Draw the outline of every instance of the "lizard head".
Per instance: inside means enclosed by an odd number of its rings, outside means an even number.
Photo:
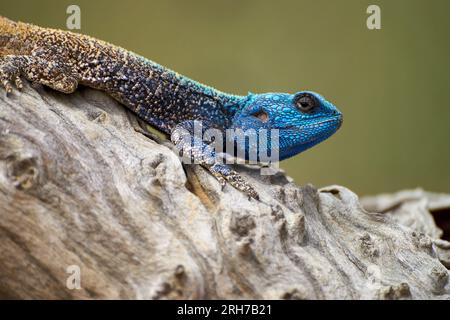
[[[338,130],[342,122],[342,114],[335,106],[319,94],[309,91],[302,91],[294,94],[279,93],[249,94],[242,106],[233,119],[232,129],[241,129],[245,133],[249,128],[249,134],[241,138],[240,144],[245,146],[245,150],[257,149],[258,158],[261,152],[270,153],[273,148],[277,148],[279,161],[295,155],[325,140]],[[256,147],[255,142],[250,142],[249,135],[256,133],[260,142],[262,133],[266,135],[266,150],[260,150],[260,143]],[[278,142],[273,142],[273,133],[272,129],[276,129],[278,136]]]

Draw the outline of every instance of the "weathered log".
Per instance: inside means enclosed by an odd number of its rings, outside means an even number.
[[[341,186],[331,186],[317,190],[312,186],[298,187],[278,169],[274,175],[261,176],[258,168],[241,165],[234,167],[257,188],[262,201],[251,200],[228,185],[222,192],[218,182],[199,166],[182,166],[177,155],[162,143],[156,142],[133,130],[134,116],[103,93],[83,87],[69,96],[46,89],[26,87],[22,93],[16,92],[8,98],[1,96],[0,104],[0,297],[57,299],[114,298],[160,299],[164,298],[363,299],[450,299],[449,272],[439,260],[436,249],[437,233],[421,231],[402,225],[389,215],[364,211],[356,194]],[[68,285],[70,266],[80,267],[81,289]]]
[[[450,242],[440,239],[444,234],[443,230],[436,225],[435,220],[439,220],[445,229],[445,236],[448,241],[450,233],[450,195],[427,192],[421,189],[414,190],[405,190],[392,194],[384,194],[376,196],[362,198],[361,203],[368,211],[384,213],[392,217],[397,222],[413,229],[418,234],[425,234],[432,238],[439,260],[448,268],[450,268]]]

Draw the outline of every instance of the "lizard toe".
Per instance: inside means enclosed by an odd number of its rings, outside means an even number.
[[[23,88],[23,83],[20,77],[18,75],[15,79],[15,83],[16,87],[18,90],[22,90]]]
[[[247,194],[250,198],[259,199],[259,196],[254,187],[249,184],[241,175],[226,165],[222,164],[215,164],[209,167],[209,171],[216,177],[221,184],[223,189],[227,182],[235,188]]]
[[[7,79],[2,79],[1,81],[1,85],[3,86],[5,90],[7,95],[8,95],[12,92],[13,88],[9,80]]]
[[[13,90],[12,82],[13,84],[14,82],[17,88],[21,88],[20,73],[20,68],[18,62],[14,60],[12,56],[7,56],[0,59],[0,80],[1,84],[5,89],[8,96]]]

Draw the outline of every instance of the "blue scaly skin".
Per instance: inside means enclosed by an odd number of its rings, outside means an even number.
[[[88,36],[12,21],[0,16],[0,83],[10,94],[13,82],[18,89],[22,88],[21,77],[65,93],[73,93],[80,84],[104,91],[134,112],[144,121],[170,136],[172,141],[178,149],[211,172],[223,186],[227,182],[254,198],[258,198],[257,191],[229,166],[218,161],[214,150],[208,142],[194,136],[194,127],[200,120],[202,127],[201,134],[211,128],[223,133],[228,129],[242,129],[246,134],[230,138],[235,149],[243,151],[244,158],[249,159],[252,150],[256,152],[258,161],[262,160],[261,155],[277,151],[280,161],[295,155],[330,137],[341,126],[342,116],[335,106],[315,92],[303,91],[294,94],[278,93],[250,94],[246,96],[230,95],[201,84],[127,50]],[[261,138],[264,133],[260,129],[279,129],[279,143],[268,143],[263,150],[253,142],[252,135]],[[183,139],[187,133],[190,139]],[[265,135],[270,138],[270,133]]]

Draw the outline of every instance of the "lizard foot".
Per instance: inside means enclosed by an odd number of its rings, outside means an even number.
[[[250,198],[259,199],[259,196],[255,189],[236,172],[226,165],[218,162],[216,162],[215,149],[209,144],[202,140],[203,134],[207,128],[214,128],[214,125],[205,121],[201,121],[196,124],[196,120],[188,120],[178,124],[172,131],[171,136],[171,140],[178,151],[178,154],[181,155],[191,163],[196,163],[201,165],[208,170],[219,182],[223,189],[227,182],[228,183],[237,189],[247,194]],[[200,131],[201,135],[195,140],[194,128],[197,124],[201,130]]]
[[[11,93],[13,89],[12,82],[14,82],[19,91],[23,86],[22,81],[20,77],[23,76],[34,83],[42,84],[60,92],[67,93],[71,93],[75,91],[78,85],[78,80],[76,75],[68,65],[54,58],[49,60],[45,57],[38,56],[16,55],[8,55],[0,58],[0,85],[4,87],[7,94]]]
[[[216,177],[216,178],[222,186],[222,190],[227,182],[235,188],[245,193],[250,197],[259,200],[259,196],[253,187],[246,181],[235,171],[231,169],[227,166],[222,164],[215,164],[206,168]]]
[[[19,74],[21,74],[20,69],[20,64],[18,60],[17,60],[12,56],[6,56],[0,59],[0,81],[1,85],[5,88],[7,96],[13,91],[13,87],[12,83],[14,83],[17,89],[21,90],[23,88],[23,84]]]

